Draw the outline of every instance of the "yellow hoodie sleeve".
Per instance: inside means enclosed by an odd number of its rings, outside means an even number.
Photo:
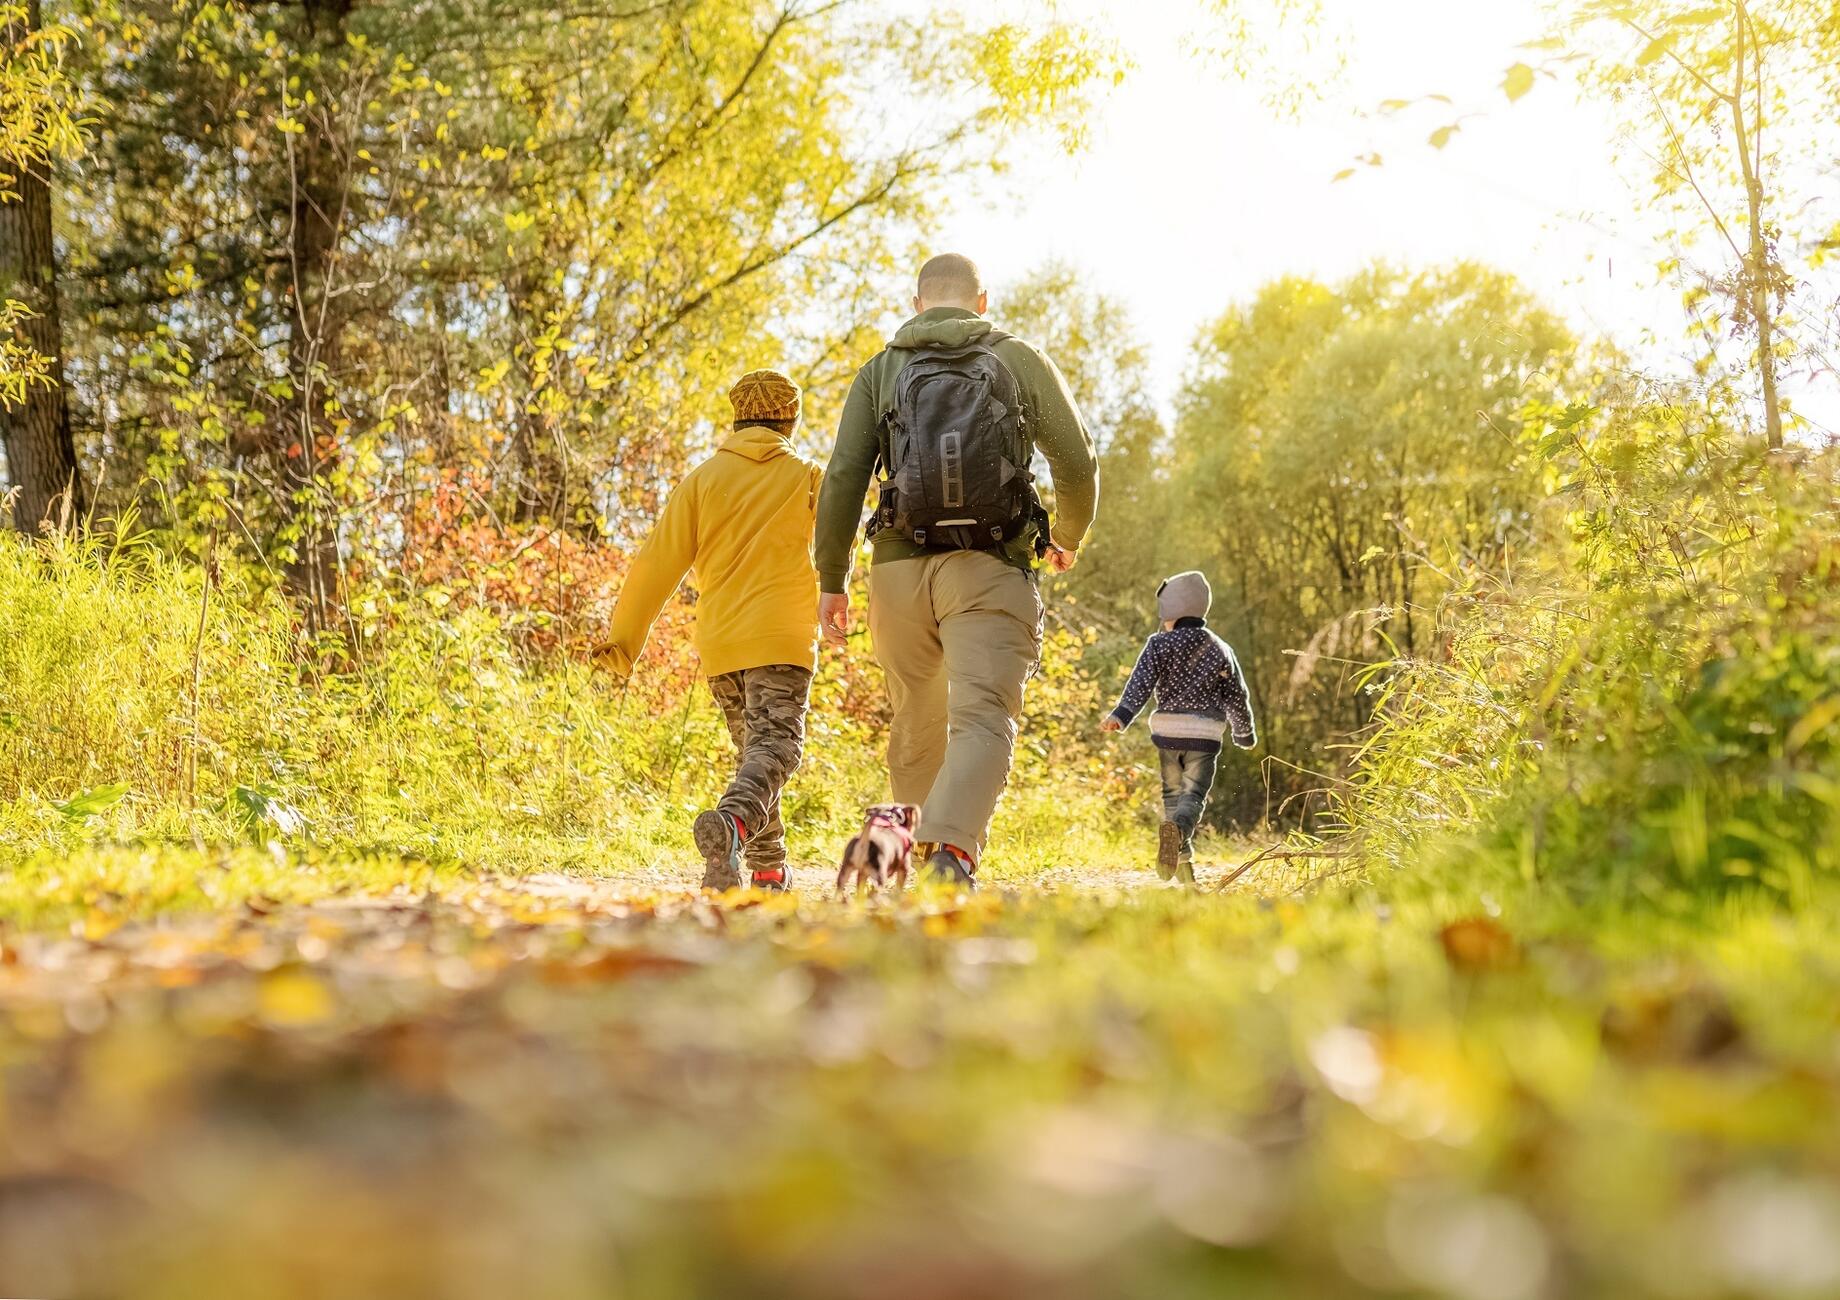
[[[692,565],[696,536],[696,492],[694,475],[672,493],[651,533],[634,558],[615,605],[608,637],[597,652],[596,659],[619,679],[627,679],[643,649],[653,623]]]

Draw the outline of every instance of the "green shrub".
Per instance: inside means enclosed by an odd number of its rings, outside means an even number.
[[[1345,830],[1380,861],[1397,867],[1446,856],[1472,871],[1479,861],[1502,877],[1548,881],[1579,894],[1662,900],[1737,886],[1804,900],[1815,877],[1840,870],[1840,800],[1833,725],[1840,719],[1840,528],[1831,507],[1840,464],[1833,455],[1768,459],[1705,412],[1681,402],[1612,394],[1600,409],[1551,412],[1542,451],[1553,485],[1542,552],[1502,575],[1476,576],[1446,604],[1437,657],[1397,663],[1376,678],[1383,705],[1337,808]]]

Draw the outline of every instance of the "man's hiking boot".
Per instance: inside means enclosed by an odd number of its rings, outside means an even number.
[[[767,869],[756,869],[751,872],[751,886],[755,889],[770,892],[786,892],[790,887],[790,870],[784,863],[778,867]]]
[[[973,892],[977,887],[973,869],[968,860],[956,850],[946,845],[939,845],[926,859],[921,869],[921,879],[934,884],[948,886]]]
[[[740,871],[743,837],[739,823],[734,816],[718,810],[707,810],[697,815],[693,823],[693,839],[705,862],[705,874],[702,881],[702,888],[719,891],[737,888],[741,885]]]
[[[1159,878],[1166,881],[1171,879],[1176,875],[1182,854],[1183,840],[1180,826],[1174,820],[1164,820],[1159,829],[1156,868]]]

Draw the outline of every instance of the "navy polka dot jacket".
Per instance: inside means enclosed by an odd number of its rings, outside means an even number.
[[[1232,649],[1209,629],[1202,618],[1183,618],[1172,628],[1150,636],[1112,716],[1127,728],[1154,694],[1157,706],[1149,724],[1153,740],[1159,748],[1181,750],[1219,750],[1226,733],[1242,749],[1256,745],[1255,724],[1246,684]]]

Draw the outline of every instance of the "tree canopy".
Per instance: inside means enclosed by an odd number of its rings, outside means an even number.
[[[451,478],[492,518],[615,534],[702,441],[732,372],[768,360],[797,368],[822,409],[869,318],[868,305],[950,187],[1001,163],[1006,141],[1021,128],[1076,131],[1087,92],[1110,70],[1107,52],[1077,29],[978,23],[948,12],[893,24],[855,4],[728,0],[574,6],[564,12],[491,0],[436,5],[335,0],[196,8],[157,0],[76,0],[74,74],[98,106],[95,156],[81,186],[68,186],[71,389],[86,453],[107,468],[104,499],[182,533],[229,532],[277,565],[322,620],[334,604],[342,568],[398,538],[420,492]],[[894,93],[937,106],[919,125],[878,121],[878,102]]]

